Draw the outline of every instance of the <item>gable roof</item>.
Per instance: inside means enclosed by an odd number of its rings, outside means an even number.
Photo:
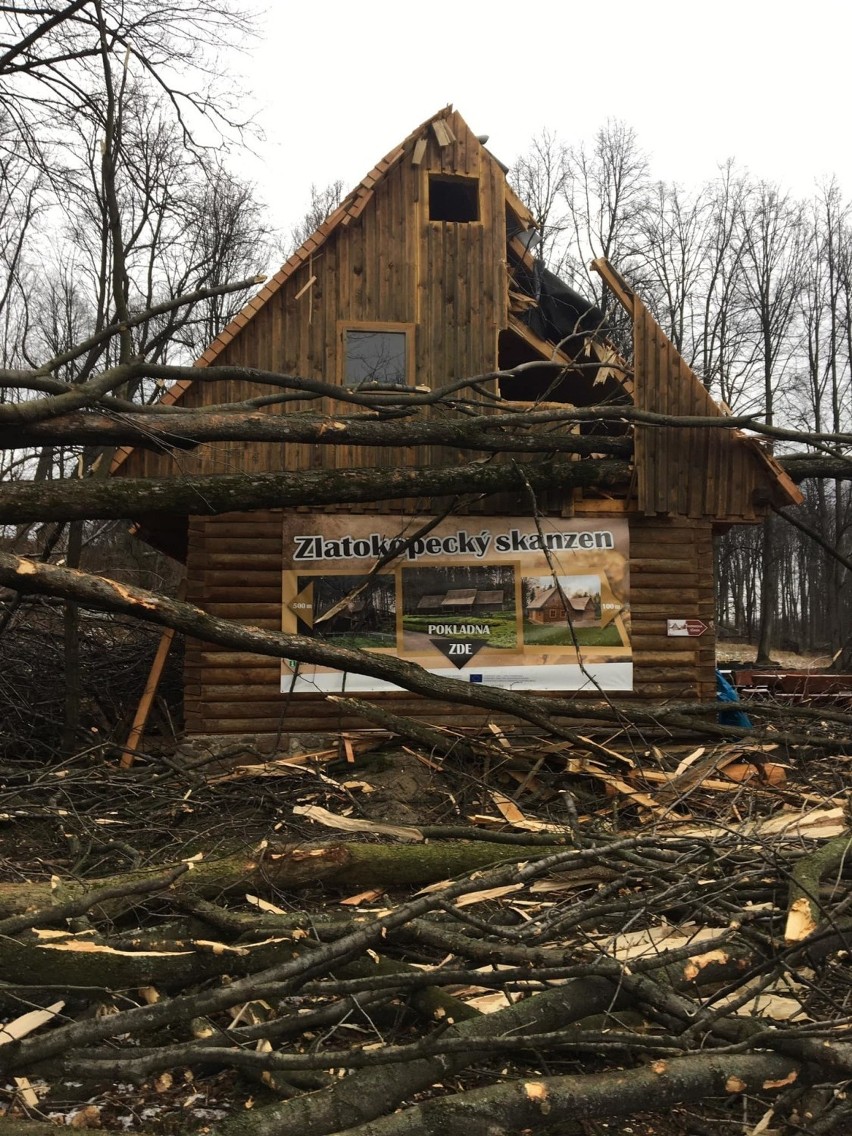
[[[455,141],[455,136],[446,121],[454,113],[452,104],[448,104],[420,124],[373,167],[328,217],[290,256],[279,269],[216,337],[194,363],[196,367],[212,366],[224,350],[257,313],[282,287],[291,276],[320,250],[336,230],[347,227],[363,213],[378,187],[409,149],[413,149],[431,127],[441,147]],[[159,402],[164,405],[175,405],[194,380],[186,379],[177,382],[160,396]],[[507,185],[507,200],[522,223],[533,226],[532,214]]]
[[[477,589],[463,589],[450,589],[446,594],[442,601],[442,606],[471,605],[476,601]]]
[[[603,402],[613,397],[604,384],[614,387],[618,400],[632,399],[636,407],[676,417],[686,415],[722,417],[725,413],[675,350],[638,296],[604,259],[592,264],[634,320],[634,374],[629,378],[613,346],[596,333],[601,317],[596,308],[536,262],[521,237],[526,228],[534,227],[534,218],[504,180],[503,187],[508,223],[509,308],[505,328],[540,357],[575,365],[587,359],[592,396]],[[636,425],[634,430],[639,509],[647,514],[664,513],[729,521],[754,521],[765,511],[769,501],[786,504],[802,501],[799,491],[758,441],[733,430],[693,429]],[[423,161],[431,135],[441,151],[457,141],[454,131],[469,130],[450,104],[426,119],[376,164],[323,223],[302,244],[210,344],[194,364],[199,368],[212,366],[261,309],[325,246],[332,236],[361,217],[380,185],[407,155],[414,167]],[[179,381],[160,396],[161,405],[175,405],[196,380],[189,378]],[[117,449],[110,472],[118,470],[135,447]],[[561,347],[566,339],[574,339],[578,350]],[[500,165],[482,146],[489,159]]]
[[[527,610],[536,610],[541,608],[547,604],[551,600],[555,598],[561,601],[561,597],[556,586],[551,586],[533,598],[531,602],[527,604]]]

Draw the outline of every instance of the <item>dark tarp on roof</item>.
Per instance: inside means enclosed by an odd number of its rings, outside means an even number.
[[[536,261],[534,273],[526,276],[532,295],[538,299],[538,307],[529,308],[521,317],[523,321],[539,337],[552,343],[558,343],[579,332],[592,332],[601,325],[604,317],[600,309]],[[569,354],[573,354],[570,340],[566,347]]]

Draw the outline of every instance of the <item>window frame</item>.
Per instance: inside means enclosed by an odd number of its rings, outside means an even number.
[[[464,225],[483,226],[482,184],[480,176],[451,173],[444,173],[440,171],[432,170],[427,172],[426,199],[426,210],[429,223],[433,225]],[[468,187],[475,187],[475,194],[477,217],[469,219],[440,219],[432,217],[432,182],[448,184],[460,183]]]
[[[351,331],[358,332],[376,332],[401,333],[405,335],[405,373],[404,382],[397,384],[378,385],[373,388],[379,392],[383,390],[390,391],[408,389],[413,389],[415,385],[415,363],[414,340],[415,325],[410,322],[337,320],[338,356],[337,379],[339,385],[345,389],[355,391],[362,389],[355,385],[349,385],[346,380],[347,366],[347,333]]]

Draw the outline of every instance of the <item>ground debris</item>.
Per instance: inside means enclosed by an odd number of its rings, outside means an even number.
[[[704,1133],[725,1132],[724,1101],[736,1083],[753,1128],[771,1109],[779,1133],[814,1068],[824,1080],[852,1078],[847,1046],[846,910],[852,903],[852,873],[843,854],[815,876],[815,931],[802,942],[784,942],[792,874],[847,825],[843,760],[815,760],[784,741],[653,740],[590,724],[588,747],[525,729],[466,736],[465,755],[434,751],[381,732],[301,755],[234,753],[199,767],[196,760],[140,761],[122,773],[99,752],[14,770],[0,788],[0,853],[13,868],[0,889],[28,887],[44,898],[0,944],[0,967],[18,977],[0,988],[5,1114],[79,1127],[171,1133],[196,1128],[227,1136],[257,1118],[283,1135],[328,1136],[361,1123],[393,1136],[411,1109],[443,1098],[493,1107],[512,1083],[537,1086],[524,1107],[547,1107],[555,1124],[571,1081],[616,1112],[574,1122],[593,1136],[621,1117],[636,1135],[694,1136],[687,1072],[706,1097]],[[292,848],[300,865],[327,863],[331,847],[362,856],[378,876],[357,886],[306,870],[296,887],[276,884],[276,868]],[[672,1106],[654,1116],[652,1097],[624,1111],[605,1086],[615,1072],[638,1090],[650,1062],[661,1068],[654,1083]],[[90,902],[87,896],[142,872],[158,883],[144,892]],[[380,877],[408,855],[420,858],[417,885]],[[231,872],[215,890],[199,887],[214,867]],[[477,867],[465,867],[456,848],[476,850]],[[742,1053],[740,1065],[711,1054]],[[41,967],[39,951],[63,962]],[[345,1111],[356,1094],[359,1117]]]

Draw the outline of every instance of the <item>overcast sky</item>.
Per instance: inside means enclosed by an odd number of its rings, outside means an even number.
[[[305,211],[312,182],[322,187],[340,176],[348,191],[379,159],[426,117],[451,101],[476,133],[490,134],[489,149],[509,165],[527,148],[531,137],[545,127],[569,143],[589,140],[608,117],[621,119],[635,129],[655,177],[693,185],[709,177],[730,156],[759,176],[809,197],[818,181],[834,173],[847,194],[852,189],[849,50],[852,6],[839,0],[814,0],[795,4],[782,0],[718,0],[702,6],[674,0],[504,3],[499,0],[432,0],[423,6],[388,0],[326,0],[316,4],[277,3],[259,18],[262,38],[245,64],[245,81],[257,100],[265,141],[259,146],[262,162],[246,166],[285,231]]]

